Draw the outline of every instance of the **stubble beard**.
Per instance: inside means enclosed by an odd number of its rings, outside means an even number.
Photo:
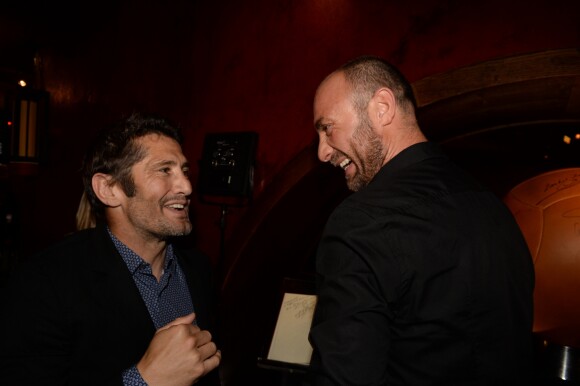
[[[359,115],[359,123],[353,134],[351,148],[353,153],[359,161],[357,171],[352,179],[347,179],[347,186],[349,190],[356,192],[368,185],[381,168],[383,163],[384,147],[379,136],[375,132],[365,112]]]
[[[159,205],[161,212],[160,217],[152,219],[150,214],[156,212],[156,210],[141,211],[144,208],[137,205],[133,206],[136,210],[132,211],[135,214],[130,221],[137,227],[141,229],[141,232],[159,240],[166,240],[173,237],[177,237],[189,235],[192,230],[192,224],[189,218],[188,208],[183,210],[187,211],[187,217],[178,224],[163,216],[164,202],[160,202]],[[132,197],[136,200],[140,200],[140,197]],[[133,204],[138,204],[140,201],[134,201]]]
[[[190,234],[192,230],[192,225],[190,221],[185,222],[182,226],[179,226],[160,220],[143,229],[149,234],[149,237],[152,237],[158,240],[162,240],[166,241],[172,238],[186,236]]]
[[[188,217],[180,224],[175,224],[166,219],[160,219],[155,228],[159,233],[160,238],[165,238],[185,236],[190,234],[192,230],[192,226],[191,222]],[[185,209],[186,211],[189,209]]]

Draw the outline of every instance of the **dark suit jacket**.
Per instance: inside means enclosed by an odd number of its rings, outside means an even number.
[[[111,241],[104,227],[85,230],[72,235],[29,261],[15,272],[4,290],[0,318],[0,384],[4,386],[19,385],[122,385],[121,372],[136,363],[142,356],[155,332],[155,328],[144,302],[124,262]],[[212,306],[211,267],[204,256],[195,252],[182,250],[176,247],[175,253],[187,278],[198,324],[203,329],[212,329]],[[202,385],[214,377],[209,377],[197,385]]]
[[[449,160],[434,143],[425,142],[411,146],[389,161],[366,187],[351,195],[338,206],[329,219],[324,231],[316,258],[318,301],[310,336],[314,349],[311,367],[315,385],[413,385],[462,385],[526,385],[532,369],[532,329],[534,274],[533,261],[523,236],[513,216],[502,202]]]

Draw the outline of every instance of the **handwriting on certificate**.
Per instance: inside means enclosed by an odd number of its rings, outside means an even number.
[[[284,362],[309,365],[312,353],[312,347],[308,340],[308,336],[317,299],[315,295],[300,294],[292,293],[285,293],[283,299],[275,328],[273,337],[268,356],[268,359]]]

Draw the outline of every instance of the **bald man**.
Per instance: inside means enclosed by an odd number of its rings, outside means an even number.
[[[314,123],[319,136],[318,158],[344,170],[347,187],[354,192],[333,211],[325,227],[316,256],[317,289],[318,301],[310,334],[313,351],[311,370],[312,385],[525,385],[531,373],[534,270],[531,256],[517,223],[503,202],[452,162],[435,143],[429,142],[417,123],[415,98],[410,84],[398,70],[381,58],[364,56],[346,63],[324,79],[317,90],[314,101]]]

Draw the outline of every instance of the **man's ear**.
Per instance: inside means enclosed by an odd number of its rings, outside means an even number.
[[[369,102],[369,116],[377,128],[381,128],[390,124],[391,124],[395,116],[396,102],[394,94],[389,88],[384,87],[377,90]]]
[[[111,183],[112,177],[109,175],[101,173],[95,173],[92,178],[92,186],[95,194],[101,202],[110,207],[115,207],[120,205],[119,192],[117,188],[115,183]]]

